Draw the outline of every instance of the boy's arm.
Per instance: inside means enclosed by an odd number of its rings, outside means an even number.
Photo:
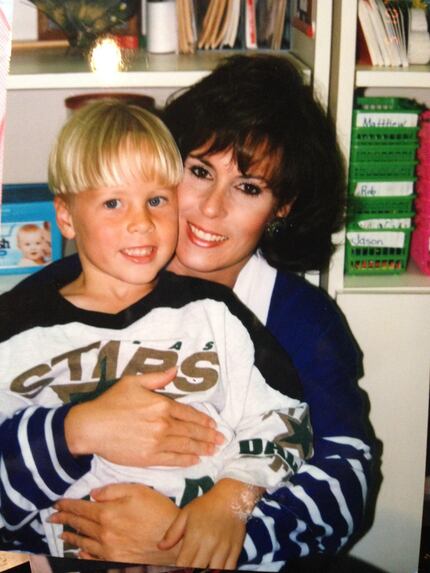
[[[244,417],[243,422],[236,430],[236,437],[224,452],[224,466],[218,481],[210,491],[186,505],[169,528],[160,544],[160,549],[170,549],[182,539],[182,545],[175,565],[189,567],[234,569],[244,543],[247,520],[266,488],[274,488],[290,477],[298,468],[304,457],[312,451],[311,436],[307,406],[272,392],[264,392],[266,400],[254,389],[254,410],[259,410],[264,403],[273,406],[283,403],[284,408],[254,415],[250,404],[249,415]]]
[[[268,386],[257,368],[252,367],[249,376],[249,383],[243,403],[243,411],[241,419],[235,430],[235,436],[231,443],[227,445],[223,453],[224,464],[218,479],[229,478],[260,487],[266,490],[275,489],[297,472],[304,460],[309,458],[313,453],[312,434],[308,405],[284,395]],[[233,399],[238,400],[237,394]]]
[[[223,568],[235,568],[244,541],[247,520],[257,502],[266,489],[275,488],[295,473],[305,457],[312,453],[312,433],[310,428],[307,405],[287,397],[267,386],[258,370],[252,364],[247,373],[248,383],[242,389],[246,398],[240,402],[239,409],[242,413],[239,422],[235,428],[235,437],[222,453],[223,468],[216,484],[208,493],[186,505],[171,526],[160,544],[160,549],[169,549],[182,538],[183,542],[176,564],[180,566]],[[231,402],[238,399],[241,393],[233,392],[228,399],[224,413],[228,420],[234,414],[228,408],[236,408]],[[242,366],[241,376],[247,376]]]
[[[185,506],[164,537],[160,547],[166,549],[183,539],[177,565],[218,568],[234,568],[244,539],[247,517],[264,490],[277,487],[297,471],[304,459],[312,454],[312,433],[310,428],[307,405],[276,390],[266,383],[266,373],[271,382],[283,383],[286,388],[297,389],[297,376],[285,353],[270,346],[273,340],[267,338],[267,332],[258,324],[259,341],[272,358],[268,369],[267,359],[255,361],[255,344],[244,327],[244,323],[226,312],[223,336],[228,338],[217,346],[224,383],[225,401],[220,415],[234,430],[234,438],[221,452],[222,468],[216,484],[212,490]],[[252,318],[249,328],[253,329],[255,324]]]

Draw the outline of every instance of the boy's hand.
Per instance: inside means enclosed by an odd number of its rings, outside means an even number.
[[[215,423],[210,417],[190,406],[180,403],[152,391],[164,387],[176,377],[176,368],[167,371],[135,376],[125,376],[97,398],[72,407],[65,418],[65,438],[70,451],[73,455],[97,454],[116,464],[144,467],[156,465],[167,466],[188,466],[198,463],[200,455],[213,455],[216,445],[223,442],[223,436],[215,430]]]
[[[167,531],[158,546],[162,550],[170,549],[182,539],[183,541],[176,563],[177,566],[188,567],[222,569],[235,569],[244,541],[246,530],[246,521],[255,504],[265,490],[234,480],[225,478],[221,480],[208,492],[201,497],[194,500],[184,507]]]

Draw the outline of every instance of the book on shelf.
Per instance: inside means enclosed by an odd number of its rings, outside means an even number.
[[[316,5],[316,0],[298,0],[295,4],[295,13],[292,22],[293,26],[298,29],[308,37],[313,38],[315,33]]]
[[[359,63],[385,67],[406,67],[410,64],[408,60],[409,8],[405,2],[385,2],[381,0],[358,0],[358,34],[357,47],[358,51],[357,58]]]
[[[184,54],[191,53],[197,49],[205,50],[234,48],[239,49],[256,49],[260,48],[273,49],[288,48],[288,33],[289,21],[288,0],[177,0],[177,10],[179,45],[179,52]]]
[[[195,16],[193,0],[177,0],[177,5],[178,39],[178,50],[180,53],[187,54],[194,52],[197,39],[196,21]]]

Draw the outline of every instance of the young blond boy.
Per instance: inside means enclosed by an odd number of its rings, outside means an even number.
[[[74,114],[61,131],[50,157],[49,184],[54,193],[58,225],[64,237],[75,240],[83,273],[69,285],[45,287],[41,309],[38,291],[0,296],[0,319],[14,296],[19,296],[25,319],[9,326],[0,337],[0,445],[2,467],[0,530],[28,551],[40,551],[44,543],[54,555],[64,555],[64,548],[57,538],[59,525],[47,524],[47,509],[61,496],[85,497],[94,487],[114,482],[142,482],[175,500],[181,511],[171,528],[176,542],[183,539],[179,562],[200,548],[198,566],[210,566],[227,541],[228,548],[220,563],[234,569],[245,535],[244,515],[249,514],[262,491],[279,486],[300,466],[303,451],[309,451],[310,432],[306,405],[273,389],[285,388],[297,398],[300,390],[291,363],[265,329],[226,287],[194,278],[177,276],[162,270],[175,252],[178,231],[176,187],[182,176],[182,161],[172,138],[160,120],[142,108],[112,101],[92,103]],[[82,447],[81,456],[72,455],[70,444],[86,440],[81,424],[93,404],[108,394],[115,400],[125,376],[167,370],[175,367],[174,378],[163,390],[169,397],[209,414],[226,439],[215,456],[203,456],[198,464],[187,467],[129,467],[126,456],[110,461]],[[35,446],[30,437],[43,426]],[[73,535],[65,532],[60,537],[73,541]],[[57,413],[69,408],[62,418]]]

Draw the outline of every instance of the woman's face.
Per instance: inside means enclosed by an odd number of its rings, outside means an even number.
[[[178,189],[179,219],[179,238],[176,254],[169,268],[176,273],[200,277],[233,286],[240,271],[256,249],[267,223],[274,215],[285,216],[290,209],[286,206],[277,211],[276,207],[277,203],[265,174],[270,171],[267,160],[256,163],[249,168],[249,173],[244,174],[240,172],[231,150],[210,154],[203,149],[198,149],[190,153],[185,162],[184,178]]]

